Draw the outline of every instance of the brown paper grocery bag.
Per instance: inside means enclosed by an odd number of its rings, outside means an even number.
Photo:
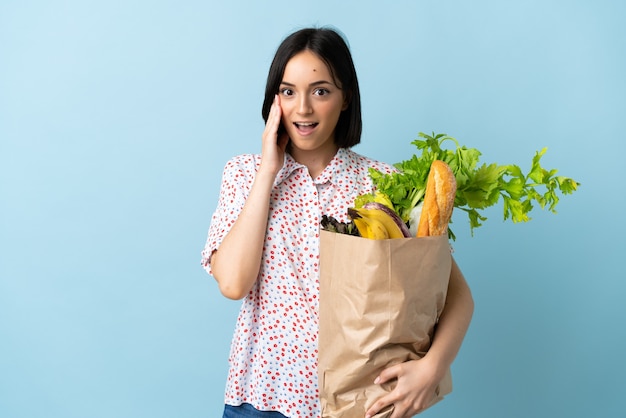
[[[374,240],[321,230],[320,263],[319,361],[318,365],[322,418],[362,418],[369,407],[378,399],[392,390],[395,384],[375,385],[374,380],[381,370],[394,364],[423,357],[430,347],[435,325],[444,307],[451,266],[451,254],[447,236],[380,240]],[[452,391],[450,370],[440,384],[433,404]],[[375,418],[390,417],[392,408],[378,413]]]

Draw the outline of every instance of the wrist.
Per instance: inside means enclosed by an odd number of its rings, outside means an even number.
[[[272,185],[277,175],[280,170],[280,167],[272,167],[266,164],[261,163],[259,167],[255,176],[255,183],[267,183]]]
[[[265,163],[262,161],[257,171],[256,177],[263,177],[267,179],[271,179],[273,181],[282,167],[282,165],[274,164],[267,162]]]
[[[426,363],[427,366],[438,381],[444,378],[451,365],[451,363],[441,356],[435,351],[429,350],[426,354],[420,361]]]

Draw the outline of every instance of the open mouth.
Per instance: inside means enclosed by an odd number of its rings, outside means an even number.
[[[319,123],[311,122],[294,122],[294,125],[299,131],[304,132],[309,132],[313,130],[318,124]]]
[[[300,135],[306,136],[310,134],[314,131],[318,124],[317,122],[294,122],[293,124]]]

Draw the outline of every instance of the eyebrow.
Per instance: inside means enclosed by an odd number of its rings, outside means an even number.
[[[330,85],[335,86],[335,84],[328,81],[322,80],[308,84],[311,87],[322,85]],[[287,85],[285,86],[295,87],[295,84],[289,82],[283,81],[281,81],[280,85]]]

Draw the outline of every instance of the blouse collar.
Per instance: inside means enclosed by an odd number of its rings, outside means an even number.
[[[313,183],[319,185],[327,183],[336,183],[338,173],[346,172],[348,162],[350,159],[349,157],[351,152],[345,148],[339,148],[335,155],[321,173],[313,181]],[[293,173],[297,170],[300,170],[308,175],[307,167],[304,165],[299,163],[288,153],[286,153],[284,163],[275,180],[275,185],[279,185]]]

